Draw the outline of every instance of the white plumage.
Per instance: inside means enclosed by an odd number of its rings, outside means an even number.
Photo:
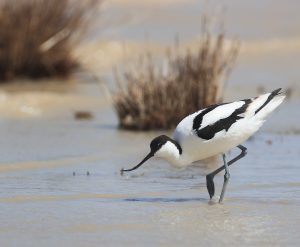
[[[213,177],[222,170],[225,169],[225,178],[220,200],[222,202],[229,176],[228,166],[246,155],[246,148],[241,145],[261,127],[270,113],[276,109],[283,101],[285,96],[279,93],[281,89],[277,89],[270,93],[264,94],[254,98],[227,103],[213,105],[198,111],[184,118],[177,126],[173,135],[173,139],[163,135],[157,137],[153,139],[150,145],[151,150],[144,160],[131,169],[126,170],[122,169],[121,172],[130,171],[136,169],[152,156],[165,159],[171,164],[177,167],[186,167],[196,162],[218,154],[223,154],[224,165],[213,172],[207,175],[207,187],[211,198],[214,194],[214,188]],[[227,162],[225,158],[225,153],[234,147],[238,147],[242,150],[241,154],[231,161]]]
[[[245,112],[239,114],[242,118],[233,123],[227,131],[224,129],[216,133],[212,139],[206,140],[198,137],[192,127],[195,116],[204,111],[205,109],[201,110],[186,117],[178,124],[173,135],[174,140],[177,141],[184,151],[181,158],[174,162],[174,165],[182,167],[188,165],[193,162],[201,160],[222,153],[224,153],[242,143],[255,133],[262,125],[269,114],[277,107],[281,104],[285,97],[284,95],[277,95],[256,114],[255,113],[266,101],[271,94],[272,93],[268,93],[255,98],[252,98]],[[246,104],[243,100],[234,102],[218,106],[211,111],[204,115],[200,130],[217,122],[218,120],[227,118],[237,109]]]

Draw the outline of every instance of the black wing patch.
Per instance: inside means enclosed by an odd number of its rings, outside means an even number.
[[[199,127],[200,128],[194,129],[199,137],[203,139],[208,140],[212,139],[215,135],[217,133],[223,130],[224,130],[228,131],[231,126],[238,120],[243,118],[243,117],[239,115],[245,112],[252,101],[251,99],[242,100],[246,103],[241,106],[241,107],[237,109],[229,116],[227,118],[221,119],[217,121],[211,125],[205,126],[204,128],[200,129],[201,125],[201,122]],[[196,119],[202,112],[194,119],[194,125]],[[206,113],[202,115],[201,121],[202,121],[203,117],[207,112]],[[210,111],[217,107],[215,105],[214,108],[210,110]]]
[[[225,104],[229,104],[227,103],[220,103],[222,104],[218,104],[212,105],[208,107],[201,112],[194,118],[193,123],[193,130],[194,130],[198,131],[196,130],[200,129],[203,119],[204,116],[208,113],[213,110],[217,107]]]

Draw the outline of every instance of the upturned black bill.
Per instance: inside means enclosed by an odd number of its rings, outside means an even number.
[[[153,153],[151,151],[139,164],[134,167],[130,169],[121,169],[121,175],[123,175],[123,172],[127,172],[132,171],[138,168],[149,159],[152,157],[153,157]]]

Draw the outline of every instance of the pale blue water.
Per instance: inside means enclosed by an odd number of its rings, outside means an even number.
[[[81,122],[63,119],[54,122],[41,120],[28,120],[17,122],[1,123],[1,136],[10,136],[0,143],[2,153],[0,169],[0,246],[97,246],[101,245],[110,246],[182,246],[211,245],[254,246],[297,246],[299,242],[300,170],[299,161],[300,153],[299,136],[274,134],[261,132],[253,139],[245,143],[249,151],[247,156],[231,168],[231,177],[224,205],[210,205],[204,179],[196,168],[179,171],[162,162],[153,160],[129,176],[121,177],[118,171],[123,167],[130,167],[138,162],[148,151],[148,143],[157,133],[137,133],[117,130],[114,125],[115,119],[112,112],[104,108],[100,118],[95,121]],[[217,194],[219,195],[223,177],[216,177]],[[10,169],[13,164],[19,166],[14,170]],[[37,167],[30,167],[34,160]],[[88,170],[90,175],[85,175]],[[237,152],[233,151],[232,156]]]

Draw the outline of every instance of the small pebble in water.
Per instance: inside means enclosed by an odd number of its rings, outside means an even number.
[[[74,118],[77,120],[90,120],[94,118],[93,114],[91,112],[87,111],[76,111],[74,114]]]
[[[269,145],[272,145],[273,141],[272,143],[272,140],[268,140],[265,142]]]

